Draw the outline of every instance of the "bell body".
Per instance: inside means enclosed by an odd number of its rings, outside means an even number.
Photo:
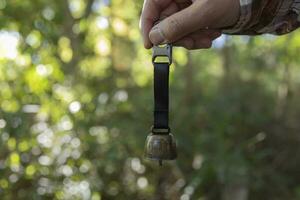
[[[150,133],[147,138],[145,148],[145,157],[152,160],[156,160],[160,161],[165,160],[173,160],[177,158],[176,144],[175,140],[172,134],[171,133],[167,134],[164,134]]]

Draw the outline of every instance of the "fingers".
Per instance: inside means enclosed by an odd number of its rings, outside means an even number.
[[[175,2],[171,2],[160,14],[159,20],[157,21],[160,21],[166,18],[179,11],[178,3],[177,5]]]
[[[222,28],[234,24],[238,17],[239,11],[239,0],[199,0],[197,1],[193,0],[192,6],[190,0],[145,0],[145,2],[141,18],[141,26],[145,48],[151,48],[153,44],[155,45],[176,42],[179,46],[183,46],[190,49],[201,48],[206,48],[210,46],[213,39],[211,37],[197,36],[197,38],[194,34],[196,30],[208,28]],[[153,27],[155,21],[165,19],[158,24]],[[228,10],[232,10],[232,12],[228,12]]]
[[[190,0],[175,0],[176,3],[180,9],[181,10],[191,5],[192,3],[192,1]]]
[[[196,41],[193,38],[189,37],[185,37],[180,40],[174,43],[174,46],[183,47],[189,50],[202,49],[206,49],[210,48],[212,44],[212,40],[211,40],[208,38],[201,38]]]
[[[145,48],[151,48],[152,44],[149,38],[149,33],[151,29],[153,26],[154,22],[158,20],[160,16],[161,11],[165,9],[172,1],[173,0],[145,0],[144,3],[141,18],[140,23],[140,27],[142,32],[144,43]]]
[[[206,10],[210,8],[205,6],[205,4],[210,4],[205,1],[198,1],[190,6],[168,17],[152,28],[149,34],[150,41],[155,45],[166,43],[170,43],[182,38],[190,33],[194,32],[199,29],[204,28],[208,21],[212,20],[209,15],[212,15],[212,13]],[[206,21],[202,20],[206,18]]]
[[[220,31],[216,30],[200,30],[188,35],[179,40],[172,44],[175,46],[178,46],[183,47],[189,50],[199,49],[203,49],[210,48],[212,44],[212,41],[219,37],[221,35]]]

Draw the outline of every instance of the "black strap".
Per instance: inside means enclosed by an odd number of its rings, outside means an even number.
[[[155,100],[154,107],[154,124],[153,128],[156,129],[169,129],[168,121],[169,115],[168,117],[169,109],[169,63],[154,63],[154,102]]]

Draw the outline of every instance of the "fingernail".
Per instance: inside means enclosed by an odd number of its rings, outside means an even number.
[[[151,41],[154,45],[158,45],[166,42],[163,36],[163,35],[158,27],[154,27],[151,31],[150,30],[149,37]]]

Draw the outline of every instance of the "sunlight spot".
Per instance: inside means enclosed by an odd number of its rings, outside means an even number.
[[[74,18],[78,18],[82,16],[83,15],[85,6],[84,5],[84,1],[82,0],[69,0],[69,10],[70,10],[72,15]]]
[[[73,113],[77,113],[79,110],[80,112],[81,106],[80,102],[76,101],[72,101],[74,102],[70,103],[69,108],[70,112]]]
[[[196,168],[196,170],[201,168],[203,161],[203,156],[201,155],[195,155],[192,165],[195,170]]]
[[[77,149],[75,150],[73,150],[71,154],[71,157],[76,160],[77,159],[79,159],[81,155],[80,151]]]
[[[137,183],[138,187],[142,189],[146,188],[148,186],[148,182],[147,178],[143,177],[139,177],[141,178],[138,178]]]
[[[12,184],[13,183],[17,182],[19,178],[16,174],[13,174],[9,176],[9,180]]]
[[[71,140],[72,139],[70,135],[63,135],[65,136],[61,137],[61,142],[64,143],[69,143]]]
[[[79,147],[81,143],[79,138],[73,138],[71,141],[71,146],[74,148],[78,148]]]
[[[43,17],[48,20],[50,21],[51,20],[55,17],[55,13],[54,10],[48,7],[46,8],[42,11],[42,13]]]
[[[43,77],[45,77],[51,74],[53,70],[52,66],[50,65],[46,65],[40,64],[36,66],[36,70],[37,74],[38,74]]]
[[[95,52],[100,55],[103,56],[108,56],[111,52],[111,46],[110,42],[107,38],[101,37],[97,40],[95,47]]]
[[[266,137],[266,133],[262,132],[261,132],[257,134],[256,137],[257,141],[259,142],[263,141]]]
[[[56,163],[60,165],[64,164],[71,155],[71,149],[67,148],[68,149],[64,149],[61,153],[61,155],[60,153],[57,159],[56,158]]]
[[[89,130],[90,135],[95,136],[96,136],[103,133],[107,133],[108,131],[107,127],[103,126],[93,126],[95,127],[91,127]]]
[[[58,42],[59,48],[58,47],[59,53],[59,54],[63,62],[67,63],[71,61],[73,57],[73,51],[71,47],[71,42],[69,38],[65,37],[61,37]]]
[[[65,165],[61,167],[61,171],[63,175],[64,174],[66,176],[71,176],[73,173],[73,171],[71,167],[67,165]]]
[[[41,35],[39,31],[35,30],[34,30],[26,37],[25,42],[32,47],[35,48],[39,47],[41,43]]]
[[[59,130],[67,131],[72,129],[73,127],[73,123],[69,117],[68,116],[64,116],[64,118],[63,116],[59,124],[58,125]]]
[[[16,59],[16,63],[18,66],[23,67],[27,66],[31,64],[31,57],[28,55],[19,55]]]
[[[192,186],[188,186],[184,189],[184,193],[190,195],[192,195],[194,192],[194,187]]]
[[[89,188],[89,183],[86,181],[81,181],[80,184],[80,188],[83,190],[85,190]]]
[[[79,168],[79,169],[81,173],[85,173],[89,171],[90,167],[90,166],[88,162],[84,162]]]
[[[41,122],[34,124],[31,128],[34,133],[42,132],[43,131],[47,129],[48,128],[48,124],[44,122]]]
[[[25,171],[26,175],[31,176],[35,173],[36,170],[34,166],[33,165],[29,165],[27,166]]]
[[[104,29],[108,28],[109,24],[108,19],[104,17],[97,17],[96,20],[96,24],[99,29]]]
[[[40,195],[44,195],[46,193],[46,189],[43,187],[38,187],[37,189],[37,193]]]
[[[44,187],[48,187],[50,185],[49,181],[50,182],[48,178],[43,177],[39,179],[38,182],[39,185]]]
[[[119,102],[123,102],[127,101],[128,97],[128,93],[124,90],[120,90],[116,92],[114,96],[114,100]]]
[[[28,104],[26,106],[25,104],[22,108],[22,111],[25,113],[37,113],[39,111],[40,107],[40,105]]]
[[[3,127],[4,129],[6,125],[6,121],[4,119],[0,119],[0,126],[1,130]]]
[[[123,36],[127,35],[128,29],[127,24],[122,20],[117,18],[113,20],[112,25],[114,30],[117,35]]]
[[[7,132],[3,132],[1,135],[2,142],[3,141],[7,141],[9,138],[9,134]]]
[[[180,200],[190,200],[190,196],[187,194],[183,194],[180,198]]]
[[[66,180],[64,180],[64,193],[63,191],[64,198],[62,199],[74,199],[75,196],[75,199],[79,199],[86,200],[91,199],[91,194],[90,185],[87,180],[79,181],[68,180],[70,179]]]
[[[14,152],[14,154],[13,152],[10,156],[10,165],[12,166],[16,165],[14,166],[19,166],[20,162],[20,159],[19,154]]]
[[[108,142],[109,140],[108,131],[106,127],[103,129],[99,129],[98,131],[98,135],[97,140],[99,143],[100,144],[104,144]]]
[[[73,95],[71,91],[71,88],[70,87],[66,87],[58,84],[55,84],[53,87],[54,93],[57,98],[69,103],[70,102],[74,99]]]
[[[184,179],[181,178],[177,180],[175,184],[177,188],[182,188],[186,183]]]
[[[54,135],[52,130],[51,129],[47,129],[45,130],[40,134],[37,136],[37,140],[39,144],[40,144],[44,147],[49,148],[51,147],[53,143],[53,139]]]
[[[52,154],[56,156],[60,154],[61,152],[61,147],[57,145],[53,147],[52,148]]]
[[[101,104],[106,104],[109,98],[108,94],[106,93],[101,93],[98,97],[98,102]]]
[[[19,35],[17,32],[0,31],[0,58],[15,59],[18,55],[18,49],[20,36]]]
[[[145,172],[145,168],[141,163],[139,158],[133,158],[131,161],[131,166],[132,170],[133,170],[141,174]]]
[[[44,156],[40,156],[38,159],[39,163],[42,165],[47,166],[51,165],[52,162],[49,156],[43,155]]]

